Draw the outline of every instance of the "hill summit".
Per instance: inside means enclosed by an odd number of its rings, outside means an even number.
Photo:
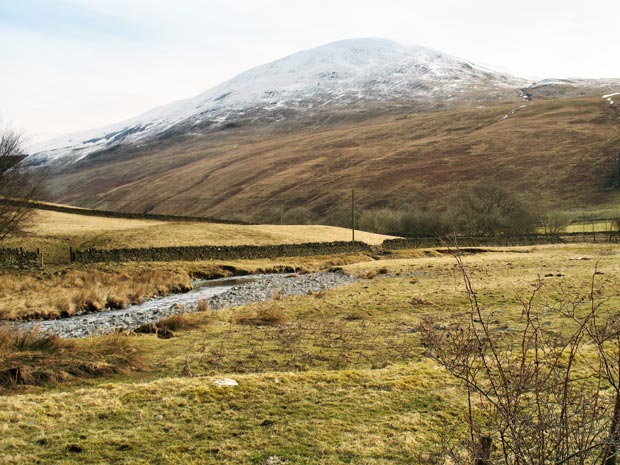
[[[39,144],[32,149],[39,161],[63,158],[74,161],[94,152],[115,146],[164,136],[171,133],[194,133],[214,127],[233,127],[241,121],[259,123],[282,121],[293,116],[312,117],[326,112],[371,106],[378,103],[418,101],[422,104],[475,97],[487,97],[497,91],[517,88],[526,84],[524,79],[494,71],[459,58],[419,46],[404,46],[388,39],[367,38],[338,41],[297,53],[247,71],[194,97],[153,109],[137,117],[103,128],[59,138]]]

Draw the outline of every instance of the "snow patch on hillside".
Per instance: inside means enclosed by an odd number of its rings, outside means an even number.
[[[620,95],[620,92],[615,92],[613,93],[607,94],[602,96],[602,98],[607,100],[610,105],[614,105],[615,104],[615,100],[614,102],[613,97]]]
[[[404,46],[385,39],[356,39],[335,42],[295,54],[249,70],[197,96],[152,109],[137,117],[103,128],[53,139],[30,147],[30,152],[41,160],[51,160],[62,157],[78,160],[95,151],[118,145],[155,137],[181,124],[193,127],[203,124],[222,125],[239,117],[251,114],[270,115],[286,109],[305,111],[328,107],[344,107],[365,102],[420,98],[427,99],[449,99],[466,92],[524,86],[525,81],[428,48]]]

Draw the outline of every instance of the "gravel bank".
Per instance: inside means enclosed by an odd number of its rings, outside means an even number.
[[[283,297],[294,295],[302,295],[310,293],[315,293],[356,281],[357,279],[342,273],[309,273],[311,274],[281,276],[275,275],[267,279],[260,279],[240,286],[236,286],[223,293],[214,296],[209,302],[209,308],[216,309],[228,308],[271,299],[278,293]]]
[[[172,315],[194,311],[199,301],[208,299],[209,307],[216,310],[272,299],[276,294],[282,297],[293,295],[301,295],[318,292],[354,282],[356,278],[340,273],[310,273],[299,275],[259,275],[241,278],[252,281],[231,285],[229,280],[216,280],[205,286],[198,284],[197,289],[188,293],[173,295],[150,301],[121,310],[106,311],[56,320],[34,321],[10,325],[25,330],[39,328],[41,332],[67,338],[77,338],[112,333],[118,329],[131,330],[148,323],[153,323]]]

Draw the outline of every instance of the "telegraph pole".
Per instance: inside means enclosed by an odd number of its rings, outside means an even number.
[[[616,189],[620,187],[620,157],[618,149],[614,149],[612,157],[613,169],[613,173],[612,188]]]
[[[352,219],[351,223],[352,225],[352,242],[355,242],[355,191],[356,190],[352,189],[352,199],[351,197],[352,203],[352,211],[351,209]]]
[[[280,225],[283,225],[283,201],[280,201]]]

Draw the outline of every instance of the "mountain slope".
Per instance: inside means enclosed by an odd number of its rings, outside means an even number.
[[[74,161],[94,152],[121,144],[133,143],[155,138],[170,132],[196,134],[213,127],[232,127],[240,122],[279,122],[299,113],[306,118],[327,112],[347,111],[374,103],[401,102],[420,100],[429,103],[460,101],[470,98],[487,99],[494,97],[499,92],[511,92],[527,83],[523,79],[493,71],[458,58],[422,47],[406,47],[385,39],[355,39],[336,42],[301,52],[250,70],[198,96],[153,109],[135,118],[104,128],[60,138],[37,145],[31,149],[38,162],[57,159]]]
[[[619,198],[618,191],[608,189],[612,175],[612,152],[620,143],[618,105],[619,80],[549,79],[532,84],[422,47],[405,47],[379,38],[337,42],[302,52],[253,69],[199,96],[156,109],[129,121],[48,144],[47,149],[29,158],[35,163],[48,163],[52,172],[49,185],[50,200],[93,208],[181,215],[201,215],[260,222],[278,222],[281,213],[303,206],[304,214],[315,219],[349,216],[351,187],[356,189],[358,204],[363,208],[405,205],[436,209],[449,206],[462,190],[480,182],[496,182],[520,194],[538,209],[615,210]]]
[[[181,139],[168,145],[157,144],[127,151],[112,152],[112,162],[104,156],[85,159],[51,178],[50,189],[54,200],[81,206],[139,212],[204,215],[262,222],[278,222],[281,205],[285,212],[300,205],[317,218],[333,217],[349,210],[351,188],[355,188],[358,204],[363,208],[408,205],[417,207],[442,208],[450,204],[459,192],[479,182],[496,182],[524,196],[529,203],[540,209],[553,208],[580,209],[614,207],[620,199],[617,191],[607,190],[612,176],[611,150],[620,143],[618,107],[597,96],[523,102],[519,99],[482,108],[465,106],[458,109],[387,116],[368,117],[364,122],[343,122],[288,131],[273,129],[242,128],[189,139]]]

